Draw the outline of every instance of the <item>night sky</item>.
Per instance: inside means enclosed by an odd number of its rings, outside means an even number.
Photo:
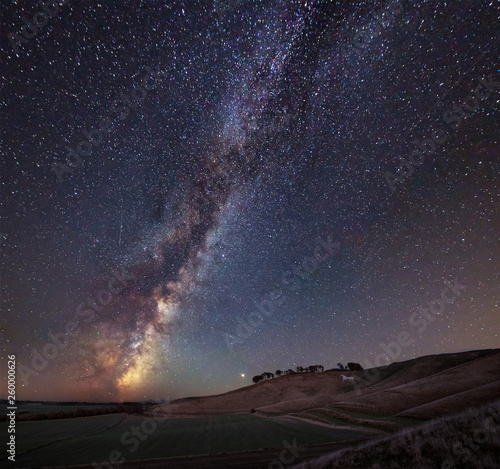
[[[9,354],[16,354],[18,399],[95,401],[165,399],[224,392],[249,384],[255,374],[317,364],[330,368],[349,361],[379,365],[429,354],[499,347],[500,281],[500,80],[499,1],[235,1],[69,1],[47,6],[48,15],[37,2],[3,1],[2,29],[1,280],[2,311],[0,340],[3,371]],[[3,380],[0,397],[6,397],[7,384]]]

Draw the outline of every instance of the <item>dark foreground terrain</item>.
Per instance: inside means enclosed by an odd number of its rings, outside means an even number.
[[[0,463],[4,467],[159,468],[272,468],[291,467],[303,462],[302,468],[351,467],[375,468],[396,467],[415,468],[438,467],[443,469],[500,467],[500,414],[498,397],[500,393],[500,350],[484,350],[428,356],[369,370],[344,372],[355,379],[354,384],[344,384],[337,370],[289,375],[242,388],[222,395],[184,399],[150,408],[143,416],[124,413],[52,420],[16,422],[16,463],[1,458]],[[7,422],[0,423],[0,432],[7,436]]]
[[[355,468],[374,469],[395,467],[409,469],[439,468],[444,469],[498,469],[500,465],[500,400],[479,409],[473,409],[454,416],[433,421],[413,429],[402,431],[394,435],[360,445],[355,449],[351,448],[337,451],[308,462],[292,466],[292,469],[334,469]]]

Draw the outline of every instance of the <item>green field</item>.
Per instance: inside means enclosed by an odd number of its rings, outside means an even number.
[[[165,420],[159,421],[155,430],[146,424],[139,437],[132,436],[133,427],[140,427],[147,418],[117,414],[100,416],[47,421],[25,422],[18,422],[16,428],[16,464],[8,467],[22,467],[38,465],[54,465],[90,463],[94,461],[107,461],[111,451],[120,451],[126,460],[157,458],[163,457],[249,450],[263,448],[283,448],[285,439],[291,445],[295,438],[297,445],[331,442],[365,437],[361,433],[318,426],[282,417],[277,417],[266,419],[244,414]],[[7,424],[3,423],[0,427],[0,431],[5,433]]]

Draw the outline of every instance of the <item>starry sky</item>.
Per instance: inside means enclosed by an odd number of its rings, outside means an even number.
[[[16,354],[18,399],[110,401],[160,399],[219,393],[247,385],[255,374],[317,364],[330,368],[348,361],[383,364],[429,354],[500,347],[499,327],[500,301],[500,146],[499,2],[495,1],[441,1],[211,0],[89,1],[71,0],[46,6],[26,1],[2,1],[1,62],[2,83],[1,226],[1,365],[4,370],[8,354]]]

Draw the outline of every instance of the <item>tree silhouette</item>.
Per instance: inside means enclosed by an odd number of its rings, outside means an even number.
[[[338,363],[337,366],[338,366],[340,370],[344,370],[344,366],[340,363]]]
[[[252,381],[256,384],[263,380],[264,379],[263,375],[257,375],[252,378]]]
[[[363,367],[358,363],[349,362],[347,365],[348,369],[351,371],[359,371],[363,370]]]
[[[320,365],[312,365],[308,367],[297,366],[296,370],[288,369],[284,371],[280,370],[276,370],[275,374],[266,371],[259,375],[254,376],[251,380],[255,383],[265,380],[272,379],[276,377],[282,376],[299,373],[310,372],[324,371],[324,366]]]

